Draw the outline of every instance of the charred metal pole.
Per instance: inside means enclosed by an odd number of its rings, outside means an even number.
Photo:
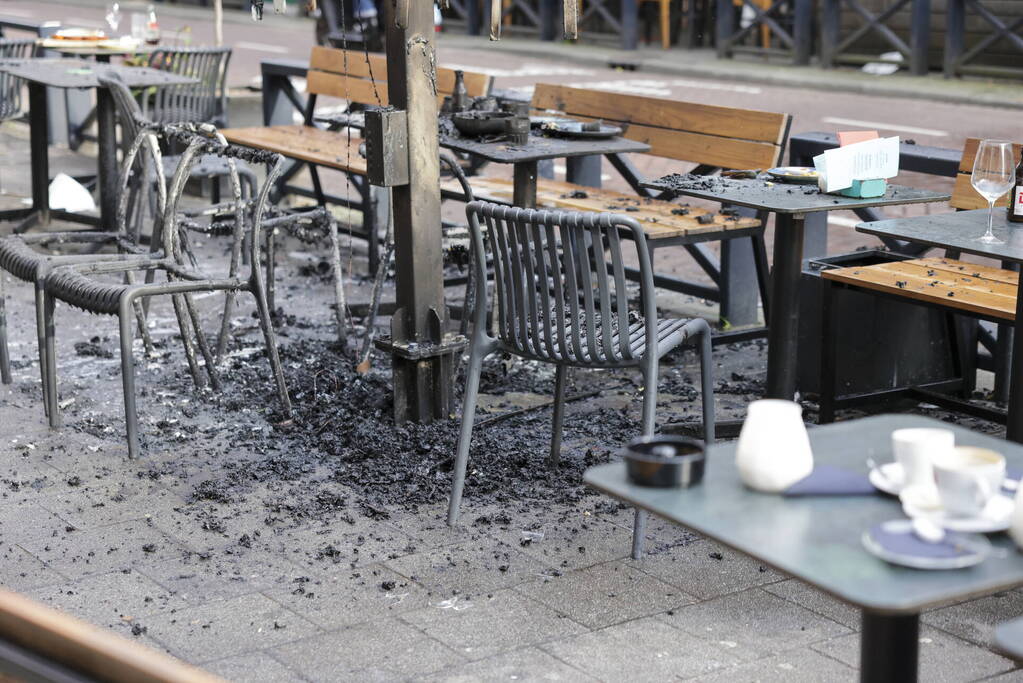
[[[451,416],[454,359],[464,346],[463,338],[444,333],[447,317],[444,298],[438,127],[438,117],[433,2],[429,0],[392,0],[385,21],[389,103],[395,111],[381,113],[386,121],[377,137],[390,160],[390,169],[403,164],[406,160],[395,156],[407,154],[407,175],[399,171],[391,185],[394,224],[397,309],[392,319],[390,339],[381,341],[392,355],[395,422],[427,422]],[[406,141],[404,152],[397,148],[400,137]],[[388,135],[387,128],[405,129]]]

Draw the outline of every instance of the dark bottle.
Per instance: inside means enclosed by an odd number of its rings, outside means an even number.
[[[468,93],[464,81],[464,74],[462,70],[455,70],[455,82],[452,93],[451,104],[451,108],[453,112],[462,112],[468,110],[470,105]]]
[[[1021,155],[1021,159],[1015,171],[1015,182],[1010,194],[1007,216],[1009,221],[1023,223],[1023,155]]]

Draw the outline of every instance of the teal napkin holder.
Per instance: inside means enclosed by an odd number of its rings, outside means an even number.
[[[884,179],[873,179],[869,180],[854,180],[852,186],[848,188],[834,192],[834,194],[852,198],[872,198],[884,196],[887,189],[887,181]]]

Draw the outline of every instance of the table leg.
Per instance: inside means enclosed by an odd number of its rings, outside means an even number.
[[[919,615],[881,615],[863,610],[861,619],[860,680],[865,683],[912,683],[917,680],[919,651]]]
[[[774,241],[774,260],[771,281],[771,303],[768,336],[767,386],[766,397],[792,400],[796,389],[798,320],[799,312],[798,289],[803,251],[804,217],[800,215],[776,214]]]
[[[96,89],[97,95],[98,168],[98,182],[101,218],[100,227],[105,230],[114,230],[118,198],[118,173],[116,153],[116,123],[113,97],[106,88],[100,87]]]
[[[1023,359],[1023,315],[1023,279],[1021,279],[1017,295],[1016,313],[1012,343],[1012,353],[1010,363],[1010,381],[1006,436],[1008,440],[1023,443]]]
[[[513,204],[518,207],[527,208],[536,208],[538,165],[536,161],[526,161],[514,164],[513,193]]]
[[[49,224],[50,213],[48,200],[49,178],[48,151],[47,88],[37,83],[29,82],[29,112],[32,198],[33,211],[38,212],[40,224]]]

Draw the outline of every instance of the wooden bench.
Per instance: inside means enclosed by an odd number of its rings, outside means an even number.
[[[314,115],[318,98],[322,96],[341,99],[359,107],[386,106],[388,102],[386,57],[376,54],[317,46],[312,48],[307,76],[307,97],[303,124],[296,124],[226,129],[221,132],[232,143],[279,153],[295,161],[282,175],[277,187],[279,195],[292,194],[313,197],[322,205],[332,203],[361,209],[363,216],[362,231],[355,234],[369,241],[370,271],[375,272],[377,264],[377,226],[374,196],[366,177],[366,164],[358,149],[364,141],[356,134],[338,130],[339,125],[323,129],[315,124]],[[346,173],[359,195],[356,201],[326,193],[319,176],[319,167]],[[464,83],[469,96],[481,96],[490,93],[492,77],[479,73],[464,72]],[[456,78],[454,69],[437,67],[437,91],[438,103],[453,93]],[[292,184],[292,180],[305,167],[309,168],[313,189]]]
[[[650,144],[652,156],[697,164],[694,173],[709,174],[722,169],[766,169],[780,164],[791,122],[791,115],[546,84],[537,84],[532,100],[533,109],[557,111],[579,120],[600,120],[623,127],[623,137]],[[540,207],[599,211],[624,210],[646,227],[650,248],[680,245],[686,247],[717,287],[658,276],[657,286],[722,302],[722,317],[728,318],[729,296],[741,296],[744,292],[729,292],[730,287],[721,287],[723,268],[701,242],[722,241],[723,261],[734,259],[726,244],[739,237],[751,238],[762,302],[766,305],[767,258],[763,240],[763,216],[755,217],[717,213],[694,207],[683,207],[641,186],[644,179],[627,157],[609,154],[608,160],[632,187],[631,194],[570,183],[539,180],[537,202]],[[511,184],[507,179],[473,176],[472,187],[477,196],[511,202]],[[445,190],[456,192],[454,185],[444,184]],[[750,265],[735,258],[738,268]]]

